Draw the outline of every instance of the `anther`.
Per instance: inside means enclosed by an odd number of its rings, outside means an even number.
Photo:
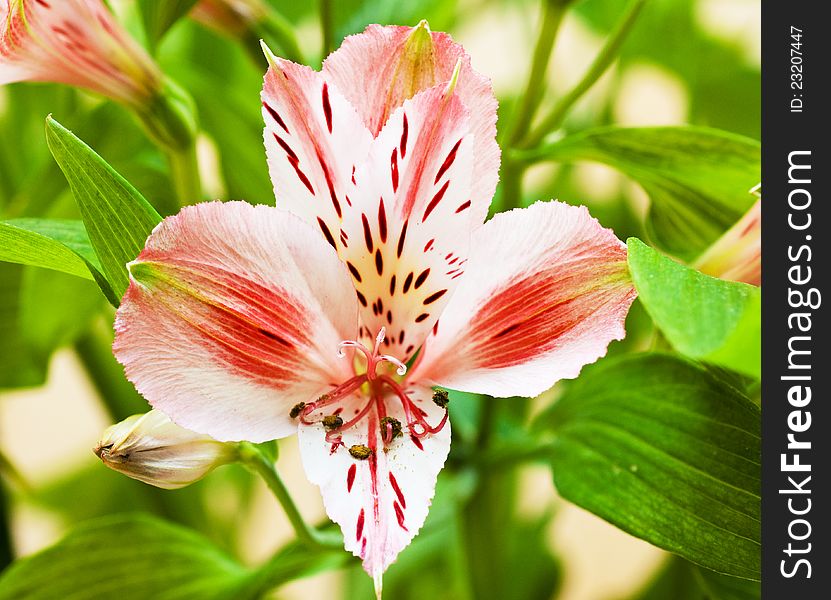
[[[349,452],[352,457],[359,460],[365,460],[371,456],[373,452],[370,448],[364,445],[353,445],[349,448]]]
[[[293,406],[289,413],[290,418],[294,419],[297,418],[306,406],[306,402],[300,402]]]
[[[397,419],[392,417],[386,416],[380,420],[380,426],[382,437],[386,443],[390,443],[397,437],[402,436],[402,423]]]
[[[343,425],[343,419],[339,415],[334,414],[328,415],[323,418],[322,423],[326,429],[331,430],[337,429]]]
[[[446,408],[449,403],[449,395],[447,391],[442,389],[436,389],[433,394],[432,400],[435,404],[441,408]]]

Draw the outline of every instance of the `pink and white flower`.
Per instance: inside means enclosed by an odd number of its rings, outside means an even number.
[[[145,51],[125,32],[100,0],[0,0],[0,84],[22,81],[44,81],[61,83],[88,88],[130,106],[141,105],[158,92],[163,81],[163,76]]]
[[[694,266],[703,273],[728,280],[742,282],[757,286],[761,286],[761,189],[758,185],[751,191],[758,199],[745,214],[695,261]]]
[[[444,34],[431,33],[422,25],[414,29],[371,26],[328,58],[321,73],[271,56],[262,96],[266,146],[278,209],[239,202],[197,204],[164,221],[151,235],[143,252],[129,267],[132,281],[117,314],[115,353],[141,394],[178,424],[221,440],[263,441],[298,433],[306,475],[321,488],[328,515],[342,527],[346,548],[359,556],[380,590],[381,575],[422,526],[451,443],[446,396],[432,385],[499,396],[534,396],[604,355],[609,342],[624,336],[623,321],[636,294],[627,274],[625,246],[583,209],[552,201],[500,214],[483,225],[496,181],[499,157],[495,139],[496,104],[488,81],[471,69],[467,55]]]

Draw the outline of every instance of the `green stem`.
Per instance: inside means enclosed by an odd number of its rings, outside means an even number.
[[[342,540],[335,536],[330,536],[313,528],[304,520],[284,483],[277,472],[272,461],[259,450],[255,445],[242,442],[240,446],[240,461],[253,471],[260,475],[281,505],[299,540],[308,546],[329,549],[342,548]]]
[[[551,54],[562,20],[568,0],[543,0],[543,21],[533,54],[532,65],[524,91],[513,113],[513,122],[507,133],[507,140],[509,145],[514,145],[524,138],[526,134],[544,93],[547,71]]]
[[[512,160],[509,154],[506,153],[501,175],[500,194],[500,207],[501,211],[505,211],[522,206],[522,182],[524,173],[527,165],[519,161]]]
[[[324,58],[334,50],[333,43],[334,44],[332,3],[331,0],[320,0],[320,16],[322,35],[322,57]]]
[[[0,572],[13,561],[13,552],[10,528],[10,518],[5,486],[2,480],[0,480]]]
[[[469,593],[472,598],[502,597],[505,590],[504,549],[505,525],[510,522],[513,500],[510,493],[505,492],[510,489],[510,474],[504,471],[490,471],[478,469],[479,477],[476,489],[464,507],[460,516],[464,552],[469,580]],[[492,439],[497,418],[498,401],[492,398],[482,398],[484,403],[474,450],[476,454],[487,451]]]
[[[567,93],[561,97],[549,113],[520,146],[525,148],[537,146],[546,135],[560,127],[572,107],[596,82],[606,71],[616,59],[623,44],[640,14],[647,0],[632,0],[599,52],[579,82]]]
[[[167,155],[176,197],[180,207],[197,203],[202,199],[201,185],[195,143],[179,150],[168,150]]]
[[[75,351],[113,421],[118,422],[133,414],[145,412],[150,409],[146,402],[124,376],[123,368],[115,359],[112,353],[113,334],[110,322],[103,319],[97,319],[86,333],[75,342]]]

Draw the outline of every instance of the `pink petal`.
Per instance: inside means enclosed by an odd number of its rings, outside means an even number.
[[[344,213],[350,210],[349,188],[356,165],[365,160],[372,138],[355,111],[332,84],[326,82],[318,72],[285,60],[273,58],[273,64],[266,74],[262,97],[265,130],[264,134],[269,168],[278,207],[291,211],[320,231],[332,246],[336,245]]]
[[[236,440],[262,441],[293,434],[297,424],[288,415],[294,403],[312,400],[331,384],[344,381],[352,374],[346,361],[337,359],[337,344],[343,339],[354,339],[357,313],[353,290],[345,269],[332,250],[313,229],[283,210],[240,202],[222,203],[214,202],[184,208],[178,215],[165,219],[152,233],[143,252],[130,266],[131,282],[117,314],[114,353],[137,388],[151,404],[182,426],[223,441]]]
[[[326,80],[336,85],[357,110],[372,133],[376,135],[381,131],[390,115],[408,99],[420,91],[449,80],[458,61],[461,60],[461,69],[456,92],[471,115],[470,129],[474,137],[473,153],[474,161],[473,185],[470,195],[474,217],[480,223],[484,221],[497,183],[500,160],[500,150],[495,139],[496,132],[497,104],[490,80],[472,69],[468,54],[445,33],[430,32],[424,22],[415,28],[394,26],[369,25],[363,33],[347,37],[340,48],[329,56],[324,63],[322,72]],[[429,31],[429,41],[416,49],[422,54],[420,69],[413,69],[412,45],[408,48],[408,41],[414,35],[426,36]]]
[[[385,350],[404,360],[419,347],[451,295],[465,267],[470,233],[474,226],[470,209],[472,162],[472,142],[467,114],[459,98],[441,85],[420,93],[396,110],[372,145],[368,161],[355,171],[356,186],[352,195],[352,210],[344,216],[343,233],[339,240],[340,256],[349,266],[362,308],[363,336],[372,341],[382,326],[386,328]]]
[[[625,335],[623,324],[629,307],[636,295],[628,276],[625,245],[589,215],[586,207],[574,207],[558,202],[539,202],[527,208],[499,214],[474,233],[467,273],[441,317],[436,333],[427,340],[423,357],[410,377],[460,390],[499,396],[535,396],[551,387],[559,379],[577,377],[582,367],[605,355],[608,343]]]
[[[0,10],[0,83],[26,80],[56,82],[85,87],[128,104],[142,104],[159,89],[162,79],[161,73],[143,49],[133,41],[113,17],[100,0],[27,0],[22,2],[9,0]]]
[[[448,424],[438,433],[416,440],[405,431],[385,449],[380,433],[378,408],[373,407],[358,425],[345,431],[343,435],[344,445],[333,451],[325,439],[326,432],[321,424],[301,425],[298,433],[302,460],[308,479],[320,487],[329,517],[340,525],[343,532],[346,549],[362,559],[365,570],[380,584],[381,575],[411,541],[424,523],[434,492],[437,476],[444,464],[450,448],[450,428]],[[426,413],[426,419],[434,426],[444,418],[444,410],[437,407],[431,400],[432,392],[428,387],[410,388],[412,400]],[[341,415],[346,420],[368,402],[369,398],[357,395],[342,405]],[[386,415],[407,422],[400,403],[387,397],[381,404]],[[367,460],[357,460],[350,455],[348,447],[359,443],[375,450]]]
[[[761,199],[759,199],[738,222],[726,232],[696,260],[694,266],[703,273],[729,280],[743,282],[757,286],[761,286]]]

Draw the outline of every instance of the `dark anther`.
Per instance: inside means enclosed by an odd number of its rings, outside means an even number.
[[[438,389],[433,392],[432,401],[438,406],[442,408],[446,408],[450,401],[448,392],[446,390]]]
[[[291,419],[297,418],[303,409],[305,408],[306,404],[305,402],[300,402],[291,408],[289,415]]]
[[[349,452],[352,457],[359,460],[365,460],[370,457],[372,453],[371,449],[364,445],[354,445],[349,448]]]
[[[385,415],[380,421],[380,427],[382,436],[388,443],[402,435],[402,425],[399,420]],[[388,431],[391,432],[391,436],[387,440]]]
[[[343,425],[343,419],[339,415],[334,414],[328,415],[323,418],[322,423],[326,429],[333,430],[338,428]]]

